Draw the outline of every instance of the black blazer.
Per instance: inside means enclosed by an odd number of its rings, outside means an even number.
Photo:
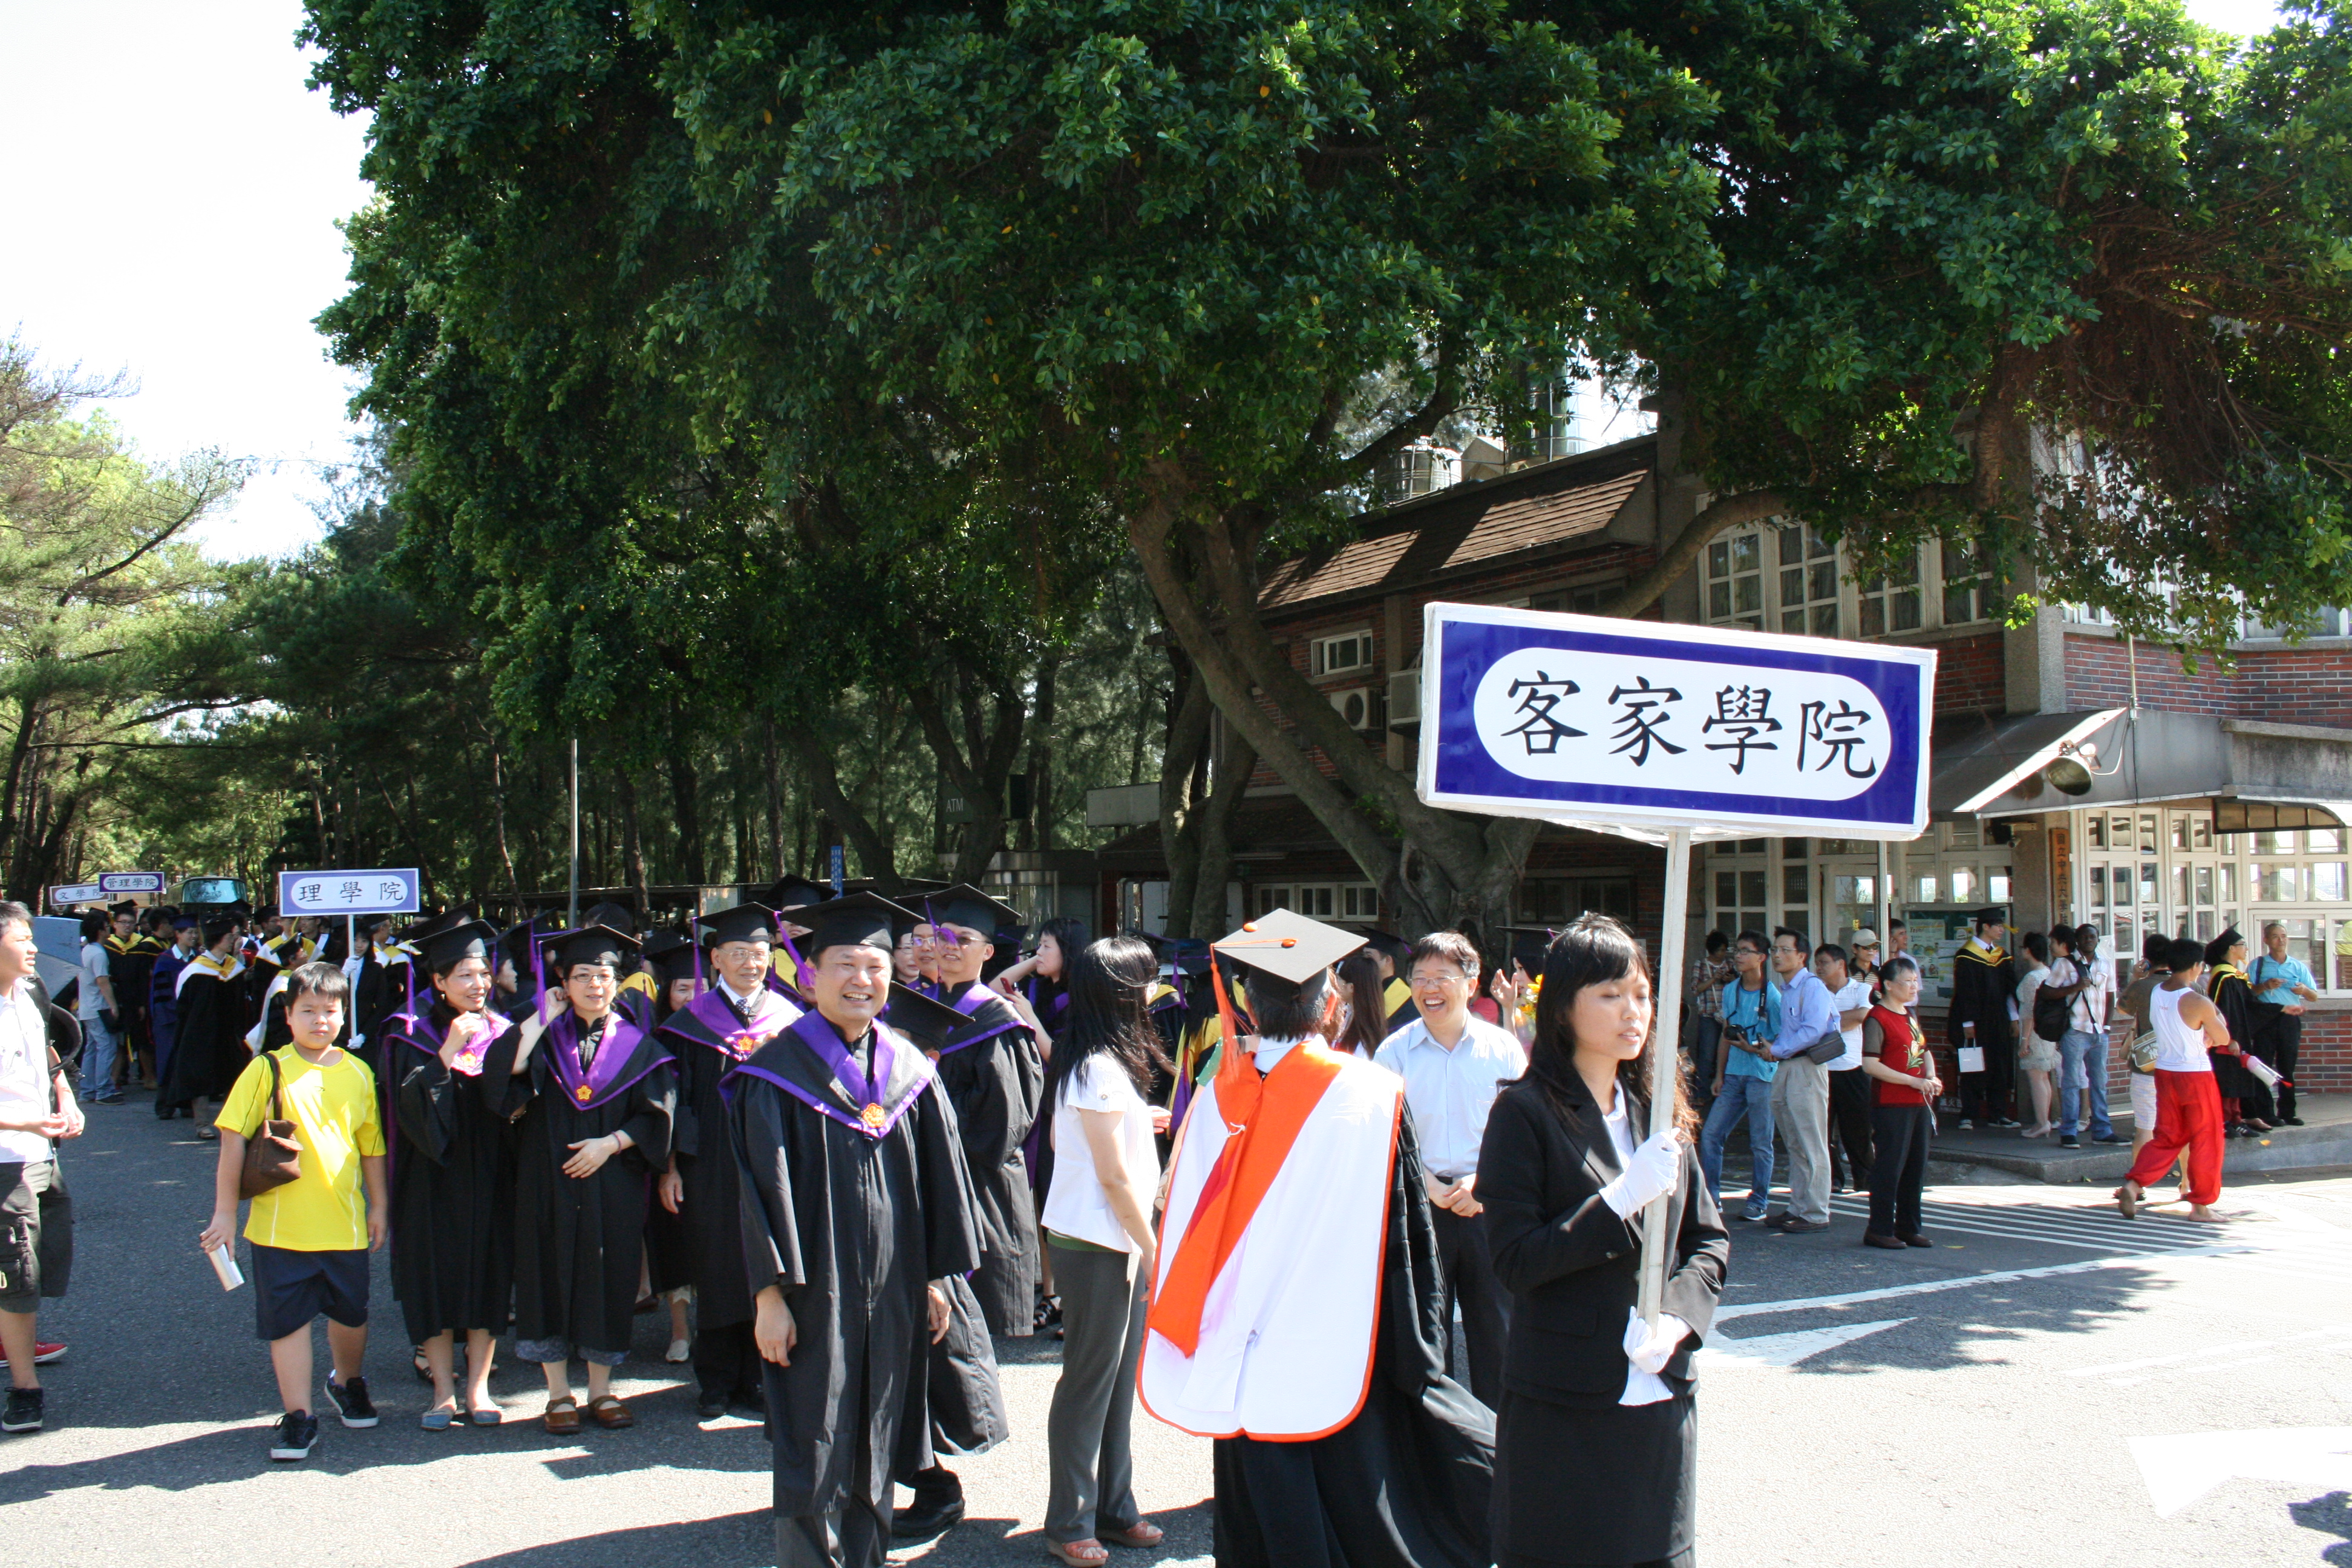
[[[1525,1077],[1504,1089],[1493,1105],[1482,1142],[1477,1188],[1496,1277],[1514,1298],[1502,1368],[1507,1388],[1574,1404],[1597,1395],[1612,1402],[1622,1393],[1629,1365],[1622,1343],[1629,1309],[1636,1305],[1641,1215],[1621,1219],[1598,1194],[1622,1170],[1601,1114],[1580,1079],[1567,1087],[1563,1098],[1575,1111],[1575,1124],[1564,1120],[1535,1079]],[[1690,1357],[1709,1331],[1726,1275],[1730,1247],[1715,1201],[1708,1192],[1692,1147],[1685,1145],[1670,1223],[1675,1251],[1661,1310],[1682,1318],[1692,1329],[1661,1373],[1679,1391],[1691,1383]],[[1646,1127],[1646,1113],[1637,1101],[1631,1106],[1637,1128]]]

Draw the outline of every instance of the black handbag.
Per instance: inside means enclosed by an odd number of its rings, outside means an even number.
[[[239,1184],[240,1197],[255,1198],[300,1177],[300,1146],[295,1123],[283,1116],[281,1071],[276,1052],[264,1053],[272,1079],[268,1117],[265,1118],[247,1142]]]

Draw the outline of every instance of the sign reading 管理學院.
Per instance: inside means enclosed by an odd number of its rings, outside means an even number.
[[[1935,654],[1929,649],[1434,602],[1425,605],[1418,794],[1432,805],[1640,831],[1687,827],[1700,839],[1775,835],[1911,839],[1926,826]]]

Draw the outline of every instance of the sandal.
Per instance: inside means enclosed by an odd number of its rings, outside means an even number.
[[[1124,1530],[1097,1530],[1097,1538],[1107,1544],[1147,1550],[1160,1545],[1164,1540],[1164,1530],[1147,1520],[1142,1520]]]
[[[502,1423],[502,1409],[494,1405],[470,1409],[467,1415],[470,1424],[477,1426],[497,1426]]]
[[[635,1418],[625,1403],[616,1395],[609,1394],[591,1400],[588,1410],[599,1426],[606,1429],[621,1429],[632,1426],[635,1424]]]
[[[551,1436],[574,1436],[581,1430],[581,1416],[577,1399],[570,1394],[550,1400],[543,1416],[544,1429]]]
[[[454,1401],[446,1405],[436,1405],[424,1412],[420,1419],[420,1426],[426,1431],[445,1431],[450,1428],[457,1417],[457,1409]]]
[[[217,1141],[218,1133],[216,1127],[209,1123],[199,1122],[194,1134],[199,1141]]]
[[[431,1368],[422,1346],[413,1347],[412,1364],[419,1379],[429,1384],[432,1379]]]
[[[1065,1543],[1047,1541],[1045,1544],[1049,1553],[1068,1568],[1101,1568],[1110,1556],[1108,1549],[1096,1541],[1089,1539]]]

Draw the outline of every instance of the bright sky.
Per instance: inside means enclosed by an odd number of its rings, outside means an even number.
[[[0,0],[0,145],[18,150],[0,177],[0,206],[10,230],[0,248],[0,334],[14,327],[52,363],[132,374],[140,392],[110,405],[116,419],[156,458],[205,447],[261,461],[262,470],[203,537],[215,554],[245,556],[291,552],[316,537],[321,468],[347,458],[353,429],[344,415],[352,377],[330,363],[310,320],[342,291],[345,260],[337,224],[368,199],[357,173],[363,127],[337,118],[305,83],[309,65],[292,43],[301,15],[298,0]],[[2266,27],[2276,10],[2264,0],[2190,0],[2189,11],[2210,25],[2241,34]]]

